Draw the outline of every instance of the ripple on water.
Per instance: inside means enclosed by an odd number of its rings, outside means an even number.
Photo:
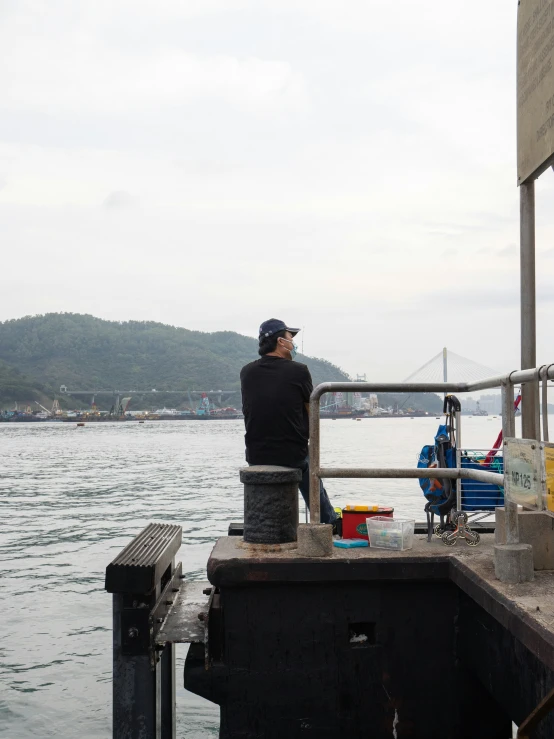
[[[73,424],[0,424],[0,508],[2,524],[0,531],[0,606],[4,623],[10,624],[10,638],[0,649],[0,735],[15,739],[55,737],[59,739],[97,739],[111,736],[111,602],[103,589],[105,566],[133,536],[151,521],[178,523],[183,527],[183,546],[180,553],[185,573],[195,579],[205,579],[205,564],[216,537],[226,532],[229,521],[242,520],[242,490],[236,470],[244,464],[242,422],[225,421],[208,423],[90,424],[78,430]],[[322,462],[338,466],[413,466],[420,448],[433,440],[437,421],[426,419],[322,422]],[[393,504],[400,515],[422,516],[423,501],[416,481],[335,480],[326,484],[335,505],[351,502]],[[218,708],[186,692],[178,679],[178,736],[193,739],[218,735]],[[500,420],[485,424],[483,418],[465,421],[465,440],[476,447],[490,445],[498,433]],[[182,675],[186,647],[177,650],[178,675]]]

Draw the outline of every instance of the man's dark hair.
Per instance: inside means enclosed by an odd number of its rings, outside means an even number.
[[[281,337],[285,337],[286,331],[284,330],[275,333],[268,337],[262,336],[259,341],[259,347],[258,352],[261,357],[269,353],[274,351],[277,345],[277,339]]]

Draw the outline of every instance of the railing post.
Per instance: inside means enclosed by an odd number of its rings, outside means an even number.
[[[457,437],[456,440],[456,468],[461,469],[462,465],[461,460],[462,456],[461,439],[462,441],[461,424],[462,415],[460,410],[455,412],[456,420]],[[462,511],[462,480],[459,476],[456,480],[456,511]]]
[[[542,412],[543,430],[542,437],[544,442],[549,442],[548,408],[548,382],[549,372],[553,365],[546,365],[544,368],[544,378],[542,384]]]
[[[309,480],[310,524],[300,524],[298,528],[298,552],[301,556],[312,557],[327,557],[331,555],[333,550],[332,533],[332,525],[321,523],[320,498],[320,398],[325,390],[326,385],[319,385],[310,398],[310,411],[309,415],[310,433],[309,458]]]
[[[320,479],[319,475],[320,461],[320,395],[315,398],[310,398],[310,405],[309,421],[310,431],[309,456],[310,479],[309,477],[310,524],[320,524]]]
[[[503,437],[505,439],[515,437],[514,387],[511,383],[502,384],[501,390],[502,406],[502,421]],[[516,503],[509,501],[505,497],[505,512],[506,544],[519,544],[518,508]]]
[[[518,508],[516,503],[508,500],[505,495],[505,513],[506,543],[494,545],[494,553],[495,575],[500,581],[508,583],[518,583],[531,581],[534,577],[533,552],[531,544],[523,544],[519,542],[519,531]],[[501,385],[502,398],[502,422],[504,439],[515,437],[515,419],[513,383],[509,380]]]

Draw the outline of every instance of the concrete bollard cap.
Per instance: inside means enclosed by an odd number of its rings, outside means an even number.
[[[254,485],[261,484],[283,484],[300,482],[302,477],[302,473],[300,469],[269,465],[258,465],[242,468],[240,470],[240,481],[245,484],[250,484]]]

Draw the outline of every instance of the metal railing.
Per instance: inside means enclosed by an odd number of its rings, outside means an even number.
[[[469,393],[487,389],[500,388],[502,392],[502,426],[504,438],[515,437],[514,385],[532,384],[537,434],[539,433],[539,384],[542,379],[544,389],[549,379],[554,379],[554,364],[518,371],[470,383],[375,383],[361,382],[323,383],[314,388],[310,398],[310,446],[309,451],[310,473],[310,524],[320,524],[320,479],[325,478],[415,478],[435,478],[466,479],[498,485],[504,485],[504,474],[470,469],[459,466],[455,468],[431,468],[427,471],[423,468],[341,468],[321,467],[320,452],[320,399],[325,393],[338,392],[395,393]],[[507,536],[507,544],[519,543],[519,536],[516,504],[505,501]],[[542,435],[548,439],[548,428],[546,424]],[[543,405],[547,391],[543,390]]]

